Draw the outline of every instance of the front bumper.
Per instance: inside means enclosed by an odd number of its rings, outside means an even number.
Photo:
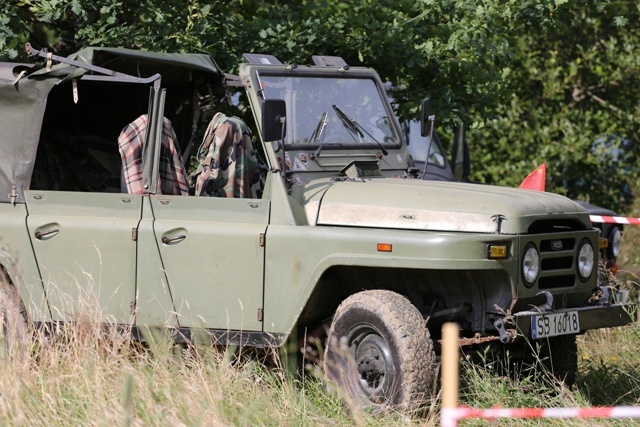
[[[541,311],[526,311],[514,313],[505,326],[509,329],[514,326],[517,334],[522,336],[531,337],[531,320],[533,316],[537,316],[543,314],[560,314],[573,311],[578,312],[580,325],[580,333],[586,332],[587,330],[623,326],[636,321],[637,308],[635,303],[625,303],[597,306],[588,306],[572,308]]]

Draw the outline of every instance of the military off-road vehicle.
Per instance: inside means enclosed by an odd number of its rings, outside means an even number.
[[[417,179],[407,172],[408,150],[378,74],[366,67],[350,66],[337,57],[315,56],[311,65],[283,64],[271,55],[246,54],[238,76],[223,73],[209,55],[156,53],[123,49],[87,48],[65,59],[27,46],[35,64],[0,64],[0,198],[2,298],[3,316],[7,344],[25,341],[28,327],[57,326],[76,321],[86,299],[97,302],[104,321],[132,328],[132,335],[144,341],[145,329],[166,329],[177,342],[190,342],[206,335],[213,344],[279,348],[291,338],[316,337],[325,344],[323,363],[327,376],[355,399],[371,405],[417,407],[431,399],[442,323],[458,322],[462,345],[493,345],[514,349],[533,339],[547,347],[558,372],[570,375],[576,366],[575,336],[591,329],[618,326],[632,322],[632,305],[616,295],[597,299],[598,234],[583,208],[559,195],[488,186]],[[213,114],[222,105],[211,101],[225,96],[248,100],[245,120]]]

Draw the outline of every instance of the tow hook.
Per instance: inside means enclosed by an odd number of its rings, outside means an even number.
[[[504,344],[508,344],[513,342],[516,338],[516,334],[514,330],[507,330],[504,323],[503,319],[498,319],[494,321],[494,325],[499,332],[500,342]]]
[[[552,310],[554,305],[554,297],[550,292],[546,291],[541,291],[535,294],[537,295],[535,296],[544,295],[546,299],[545,303],[539,306],[535,307],[535,309],[539,312],[544,313],[544,312]]]

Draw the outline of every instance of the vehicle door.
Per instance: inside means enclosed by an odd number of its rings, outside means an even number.
[[[210,197],[151,195],[150,206],[153,212],[155,237],[172,295],[180,327],[202,327],[223,330],[262,331],[259,311],[263,305],[263,281],[264,257],[263,236],[266,230],[269,214],[269,202],[264,199],[242,199]]]
[[[100,316],[99,320],[128,324],[132,321],[132,307],[135,297],[135,281],[136,243],[131,236],[140,219],[142,196],[135,195],[48,191],[24,191],[28,213],[27,224],[33,247],[51,309],[53,320],[72,320],[79,315]]]
[[[132,310],[135,297],[136,246],[134,231],[140,222],[143,196],[120,193],[120,178],[121,164],[117,136],[118,127],[126,123],[114,123],[106,134],[100,125],[108,122],[109,116],[97,106],[107,102],[119,102],[125,91],[119,82],[106,83],[81,80],[78,98],[74,101],[71,96],[73,84],[69,82],[59,84],[49,93],[29,188],[24,192],[27,215],[26,224],[53,320],[68,321],[88,317],[93,321],[126,324],[132,323]]]
[[[269,217],[269,203],[267,199],[227,198],[222,197],[162,195],[156,190],[160,156],[159,143],[156,139],[154,168],[150,173],[148,202],[143,205],[143,220],[138,231],[139,243],[150,249],[150,241],[154,242],[162,267],[179,327],[201,327],[220,330],[261,331],[262,325],[259,313],[263,305],[264,237]],[[158,311],[147,301],[166,301],[167,294],[161,295],[159,287],[154,295],[146,291],[145,287],[152,286],[147,276],[158,273],[156,266],[141,261],[138,266],[139,288],[137,318],[138,323],[152,323],[158,319]],[[147,225],[146,218],[152,218],[152,226]]]

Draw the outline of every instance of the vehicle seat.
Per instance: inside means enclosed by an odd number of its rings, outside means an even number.
[[[203,195],[233,198],[260,198],[263,184],[258,165],[257,156],[252,141],[252,134],[249,128],[243,120],[237,117],[227,116],[222,113],[217,113],[210,122],[206,130],[202,143],[197,152],[198,165],[193,177],[195,184],[195,196]]]
[[[122,162],[122,170],[121,187],[122,191],[131,194],[143,194],[143,146],[148,124],[148,117],[145,113],[123,129],[118,139],[118,144]],[[188,187],[185,170],[181,157],[176,135],[170,120],[165,117],[163,121],[163,129],[161,139],[160,159],[157,194],[178,195],[188,195]]]

